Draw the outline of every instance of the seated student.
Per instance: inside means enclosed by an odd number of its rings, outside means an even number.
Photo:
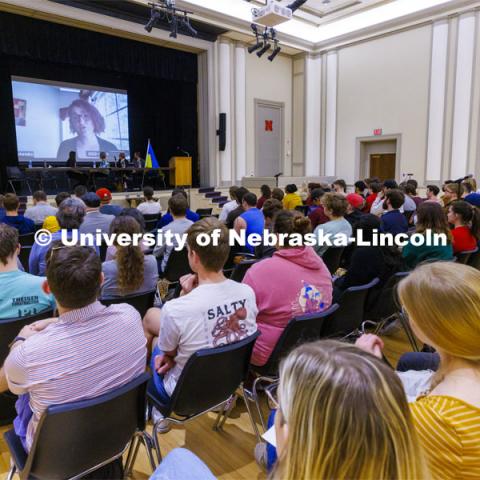
[[[406,185],[405,186],[405,194],[411,198],[414,202],[417,208],[422,202],[423,204],[423,199],[417,195],[417,190],[416,183],[412,184],[413,179],[409,180],[408,180]]]
[[[352,228],[349,222],[344,217],[347,211],[348,203],[344,195],[337,193],[326,193],[322,198],[322,203],[325,215],[329,218],[329,221],[323,224],[317,226],[314,233],[317,239],[322,231],[325,237],[330,234],[330,240],[333,244],[335,237],[342,235],[349,239],[352,234]],[[319,256],[323,255],[329,247],[329,245],[319,245],[319,244],[314,247],[316,252]]]
[[[399,210],[404,203],[405,195],[399,190],[391,189],[386,192],[383,206],[385,212],[381,217],[380,231],[384,233],[389,233],[393,234],[406,233],[408,230],[408,223],[406,217]]]
[[[102,298],[136,294],[147,292],[156,289],[158,278],[158,268],[156,258],[152,255],[144,255],[141,245],[136,245],[122,246],[115,242],[116,252],[113,260],[105,261],[102,265],[102,269],[104,276],[104,280],[101,293]],[[110,235],[128,234],[131,238],[142,233],[141,227],[133,217],[127,216],[118,216],[112,223],[110,229]]]
[[[68,192],[61,192],[56,195],[55,200],[57,207],[55,214],[50,216],[47,216],[44,220],[42,228],[51,232],[54,233],[61,229],[56,218],[56,213],[58,210],[58,208],[64,199],[72,197]]]
[[[430,468],[431,478],[453,479],[480,478],[480,351],[480,331],[478,319],[480,308],[480,271],[462,264],[436,262],[420,266],[400,283],[398,289],[399,299],[415,335],[423,342],[433,347],[439,353],[440,363],[438,371],[431,378],[429,387],[410,405],[414,422]],[[359,346],[381,358],[383,342],[373,335],[365,335],[357,342]]]
[[[239,187],[237,186],[231,186],[229,189],[229,195],[231,200],[225,204],[223,206],[221,212],[219,216],[220,221],[226,223],[229,213],[236,209],[238,205],[236,198],[236,193]]]
[[[440,234],[444,234],[447,239],[447,244],[414,246],[411,241],[403,248],[402,253],[406,266],[410,269],[414,268],[419,264],[425,261],[453,260],[453,250],[451,240],[452,236],[445,216],[442,208],[439,204],[431,202],[424,202],[418,209],[417,216],[416,233],[425,234],[427,230],[431,230],[432,238],[435,233]]]
[[[98,229],[101,233],[108,233],[112,222],[115,217],[114,215],[108,215],[100,212],[100,207],[101,201],[97,194],[93,192],[89,192],[83,196],[82,199],[86,206],[85,217],[79,228],[80,233],[91,234],[96,234]]]
[[[18,240],[18,231],[14,228],[4,224],[0,224],[0,283],[2,286],[2,292],[0,296],[0,319],[8,319],[34,315],[42,311],[55,308],[55,302],[52,296],[45,293],[41,288],[45,278],[32,275],[23,271],[19,270],[17,261],[21,246]]]
[[[450,181],[445,183],[443,187],[443,191],[444,193],[441,199],[443,204],[444,212],[446,214],[448,214],[448,209],[450,204],[454,201],[462,199],[464,192],[464,188],[462,184],[458,182],[452,182]]]
[[[183,195],[187,203],[187,207],[185,216],[189,220],[194,223],[200,219],[200,216],[196,213],[190,210],[188,204],[188,200],[186,192],[182,189],[176,189],[172,191],[172,197],[178,194]],[[162,216],[162,217],[157,224],[157,228],[160,229],[164,227],[170,223],[174,220],[171,212],[167,212],[166,214]]]
[[[356,193],[351,193],[346,195],[347,203],[348,201],[347,211],[345,215],[345,219],[351,224],[352,228],[354,228],[356,223],[366,215],[362,211],[365,201],[365,199],[360,195]]]
[[[228,231],[223,223],[213,217],[204,218],[189,227],[187,240],[188,258],[193,274],[187,275],[181,278],[182,291],[181,296],[166,303],[162,309],[153,308],[148,311],[144,320],[146,332],[159,336],[157,348],[153,355],[152,360],[156,392],[163,403],[168,403],[183,369],[190,356],[200,349],[220,346],[238,341],[256,332],[255,320],[257,313],[254,291],[246,285],[225,278],[222,270],[229,253]],[[200,246],[196,238],[201,234],[212,235],[213,230],[220,230],[220,236],[216,246],[211,242],[205,246]]]
[[[27,218],[23,215],[18,215],[19,204],[19,200],[17,196],[12,193],[7,193],[4,198],[4,206],[6,214],[0,221],[17,229],[20,235],[31,233],[35,232],[35,223],[31,219]]]
[[[365,213],[370,213],[372,205],[375,201],[379,192],[381,192],[382,188],[382,187],[381,183],[371,181],[368,187],[368,193],[366,197],[365,204],[363,211]]]
[[[338,301],[341,296],[346,289],[352,287],[366,284],[378,277],[381,280],[375,292],[380,293],[381,289],[393,274],[403,269],[403,262],[400,251],[395,247],[379,246],[361,246],[353,244],[350,256],[347,272],[336,280],[334,284],[334,302]],[[366,242],[372,242],[374,230],[380,231],[380,220],[376,215],[369,214],[363,216],[356,224],[354,230],[354,236],[359,234],[360,229],[362,232],[362,239]],[[377,295],[369,295],[369,306],[373,304],[377,298]]]
[[[24,216],[32,220],[36,225],[40,225],[44,223],[45,218],[49,216],[53,216],[56,214],[57,208],[53,207],[49,204],[47,200],[47,196],[45,192],[40,190],[33,193],[33,206],[26,209]]]
[[[144,215],[158,215],[161,211],[161,203],[153,199],[154,193],[153,187],[147,186],[143,188],[143,193],[145,201],[139,204],[136,208]]]
[[[82,198],[88,191],[85,185],[77,185],[74,189],[74,193],[73,197],[78,199],[80,202],[84,203],[82,199]]]
[[[304,205],[300,196],[297,192],[298,190],[296,184],[290,184],[285,187],[286,194],[283,198],[282,202],[285,209],[290,210],[294,210],[296,206]]]
[[[399,185],[399,189],[404,193],[404,197],[403,212],[407,213],[410,212],[415,212],[417,209],[417,204],[415,198],[421,201],[418,203],[422,203],[420,197],[414,197],[413,193],[417,194],[416,193],[416,189],[410,184],[406,182]],[[413,217],[413,213],[411,213],[410,216],[411,220]]]
[[[185,233],[194,222],[185,217],[188,206],[187,199],[181,194],[177,194],[169,198],[168,204],[170,213],[173,219],[174,220],[158,231],[164,235],[168,232],[181,235]],[[165,238],[163,242],[155,247],[152,254],[159,259],[160,271],[164,272],[171,253],[178,244],[177,240],[174,237],[168,246]]]
[[[250,192],[244,187],[239,187],[235,193],[237,205],[236,209],[231,210],[228,215],[225,223],[228,229],[233,229],[236,218],[240,216],[244,211],[243,205],[242,204],[244,195]]]
[[[244,229],[245,231],[246,244],[245,247],[249,253],[254,253],[254,246],[249,241],[249,236],[255,233],[263,237],[264,229],[264,217],[262,211],[256,207],[257,202],[257,198],[255,194],[249,192],[243,196],[242,205],[244,212],[234,221],[234,228],[236,232],[240,234]]]
[[[300,247],[290,246],[290,240],[286,240],[285,246],[277,245],[277,251],[272,258],[266,259],[253,265],[246,273],[243,283],[250,286],[255,293],[256,303],[258,308],[257,325],[261,333],[255,344],[251,361],[255,365],[264,365],[268,360],[278,340],[289,321],[296,316],[323,311],[330,306],[332,294],[332,283],[331,276],[323,261],[315,252],[312,247]],[[310,221],[299,212],[283,210],[277,213],[274,220],[273,233],[278,234],[295,234],[303,236],[311,231]],[[273,284],[272,279],[282,279]]]
[[[470,177],[471,178],[466,178],[462,181],[462,185],[464,188],[464,196],[473,193],[477,192],[477,183],[475,179]]]
[[[324,208],[321,201],[322,197],[326,192],[321,188],[317,188],[312,191],[310,196],[311,200],[311,205],[309,208],[308,218],[311,220],[312,229],[315,229],[318,225],[323,224],[329,221],[329,218],[325,215]]]
[[[277,187],[272,190],[272,198],[276,199],[282,202],[285,195],[282,189]]]
[[[76,198],[66,198],[59,206],[56,216],[60,229],[66,230],[68,238],[70,238],[72,230],[79,228],[83,221],[85,214],[85,208],[83,202],[81,202]],[[29,258],[29,272],[34,275],[44,276],[46,271],[46,255],[49,249],[49,245],[41,245],[35,242],[32,247]],[[52,234],[52,241],[60,240],[62,233],[60,230]]]
[[[365,200],[368,194],[368,190],[367,186],[365,182],[361,180],[358,181],[354,183],[354,193],[355,193],[363,197]]]
[[[273,231],[273,220],[278,212],[282,210],[283,206],[281,202],[275,199],[271,198],[266,200],[263,206],[262,212],[264,216],[265,229],[269,231]],[[262,244],[255,247],[254,251],[256,258],[260,259],[265,258],[271,258],[277,249],[273,246],[264,245],[262,241]]]
[[[347,186],[346,182],[342,179],[338,179],[332,183],[332,188],[335,193],[340,194],[345,196],[346,194]]]
[[[23,446],[29,451],[41,415],[51,405],[57,405],[97,397],[134,379],[145,371],[146,353],[146,341],[141,325],[140,315],[134,308],[126,304],[113,305],[106,307],[97,301],[103,279],[100,259],[93,248],[80,246],[66,247],[56,241],[47,254],[47,279],[43,286],[44,291],[55,296],[59,318],[38,322],[21,330],[4,364],[4,369],[10,391],[16,395],[29,394],[29,404],[33,414],[25,426],[25,416],[18,418],[15,426],[17,434],[26,428],[26,438],[22,438]]]
[[[386,192],[393,189],[398,190],[398,183],[394,180],[385,180],[382,185],[381,191],[377,195],[371,206],[370,213],[380,216],[384,214],[385,212],[383,208],[383,204],[385,197]],[[399,209],[402,214],[404,210],[403,206]]]
[[[427,185],[426,190],[426,198],[424,201],[439,203],[441,204],[441,200],[437,197],[440,191],[439,187],[435,185]]]
[[[308,191],[308,195],[306,200],[305,201],[305,205],[309,206],[310,208],[313,204],[312,197],[312,192],[316,189],[321,188],[320,184],[319,183],[311,182],[307,184]]]
[[[292,351],[280,364],[279,383],[277,391],[278,403],[274,422],[278,460],[271,475],[272,479],[359,479],[366,480],[389,479],[429,479],[425,458],[418,439],[401,382],[392,370],[382,361],[352,345],[331,340],[324,340],[301,345]]]
[[[101,188],[96,191],[97,196],[100,198],[101,205],[99,209],[100,213],[109,215],[118,216],[124,208],[119,205],[111,204],[112,198],[112,194],[110,190],[106,188]]]
[[[480,239],[480,212],[477,208],[462,200],[458,200],[450,203],[447,218],[449,224],[453,225],[452,234],[452,244],[454,254],[461,252],[475,250]]]
[[[261,210],[265,201],[271,198],[271,194],[272,194],[270,187],[265,184],[261,186],[260,191],[261,189],[262,196],[258,199],[256,207]]]

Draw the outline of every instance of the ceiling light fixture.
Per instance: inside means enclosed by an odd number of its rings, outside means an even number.
[[[154,3],[148,3],[151,7],[151,15],[149,20],[145,26],[145,30],[150,33],[157,22],[166,21],[169,26],[170,24],[170,38],[177,38],[178,29],[182,29],[195,38],[199,33],[192,27],[188,15],[194,13],[183,9],[176,8],[175,1],[177,0],[158,0]]]

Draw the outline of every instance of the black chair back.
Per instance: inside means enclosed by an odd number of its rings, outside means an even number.
[[[192,416],[208,410],[225,401],[232,395],[247,376],[253,346],[259,334],[259,331],[237,342],[220,347],[200,350],[194,353],[187,362],[181,374],[171,398],[171,402],[169,406],[160,407],[154,397],[149,396],[160,409],[161,413],[166,416],[173,412],[178,415],[184,417]]]
[[[23,466],[18,466],[21,470],[21,478],[63,479],[76,477],[94,470],[120,456],[128,444],[137,429],[142,431],[145,427],[146,387],[150,374],[144,373],[135,379],[124,385],[96,398],[49,407],[40,419],[31,449]],[[12,430],[4,435],[10,449],[15,448],[18,457],[18,445],[15,441],[15,434]]]
[[[476,254],[479,250],[478,248],[473,250],[460,252],[455,254],[457,264],[458,263],[467,265],[472,254]]]
[[[213,209],[211,208],[200,208],[196,210],[196,213],[199,215],[200,219],[202,218],[211,216],[212,214]]]
[[[114,304],[119,304],[126,303],[130,305],[136,309],[140,314],[142,319],[149,308],[153,307],[156,290],[153,290],[148,292],[130,295],[115,297],[105,298],[101,298],[100,301],[103,305],[108,306]]]
[[[338,310],[334,313],[332,320],[325,324],[324,336],[334,337],[346,335],[360,328],[363,321],[364,321],[366,300],[369,290],[379,283],[379,279],[376,278],[367,284],[346,289],[343,293],[338,301],[339,306]]]
[[[188,253],[186,248],[182,248],[184,249],[178,251],[174,249],[171,252],[166,265],[164,273],[164,277],[170,282],[177,282],[182,276],[192,272],[188,260]]]
[[[25,179],[25,175],[20,169],[18,166],[6,166],[6,171],[8,179],[15,180],[23,180]]]
[[[375,302],[365,316],[367,320],[371,320],[377,322],[388,318],[398,312],[399,310],[397,298],[397,284],[411,272],[398,272],[391,276],[381,290]],[[375,290],[371,289],[369,292],[369,296]],[[370,305],[369,300],[367,296],[367,305]]]
[[[28,246],[21,245],[20,252],[18,257],[23,267],[25,272],[29,272],[29,257],[32,249],[32,245]]]
[[[246,259],[248,260],[243,260],[235,266],[231,274],[230,279],[240,283],[241,282],[242,282],[245,275],[249,268],[253,265],[259,261],[255,259]]]
[[[346,247],[330,247],[322,254],[322,259],[331,274],[333,276],[340,266],[342,255]]]
[[[106,243],[102,242],[101,243],[99,247],[99,252],[101,261],[104,262],[106,258],[108,247],[108,246]]]
[[[321,312],[295,317],[287,324],[275,346],[266,364],[260,367],[256,366],[252,366],[253,370],[262,375],[277,376],[278,372],[278,367],[281,359],[297,346],[304,343],[320,339],[323,333],[325,323],[329,322],[339,307],[339,304],[332,304],[329,308]]]
[[[467,264],[472,267],[478,269],[476,270],[480,270],[480,249],[477,249],[477,251],[471,254],[468,260]]]
[[[25,246],[33,246],[34,242],[34,232],[33,232],[31,233],[30,233],[19,235],[19,241],[20,245]]]
[[[160,218],[161,218],[161,214],[144,214],[143,217],[145,221],[145,230],[146,232],[150,232],[155,229]]]

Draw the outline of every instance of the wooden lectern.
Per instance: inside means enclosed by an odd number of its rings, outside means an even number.
[[[192,186],[192,157],[171,157],[169,161],[170,173],[169,180],[170,186]]]

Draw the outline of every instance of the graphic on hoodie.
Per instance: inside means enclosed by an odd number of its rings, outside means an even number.
[[[315,312],[322,311],[325,307],[324,295],[315,286],[308,283],[302,280],[302,287],[298,295],[298,301],[293,303],[292,308],[292,313],[295,315],[315,313]]]

